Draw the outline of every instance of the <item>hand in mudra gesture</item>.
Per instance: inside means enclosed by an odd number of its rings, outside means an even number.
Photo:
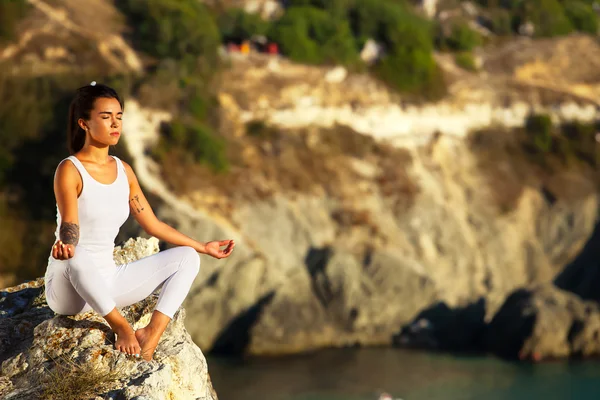
[[[65,260],[69,259],[73,257],[75,253],[75,246],[71,244],[64,244],[61,240],[57,240],[52,248],[52,257],[58,260]]]
[[[228,257],[232,252],[235,246],[234,240],[222,240],[220,241],[212,241],[205,244],[206,254],[207,254],[215,258],[220,259]],[[221,250],[222,245],[227,247],[223,250]]]

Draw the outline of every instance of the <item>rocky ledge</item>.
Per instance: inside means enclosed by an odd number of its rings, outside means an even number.
[[[543,284],[530,288],[517,290],[511,294],[490,323],[486,339],[487,347],[493,352],[503,357],[536,361],[561,358],[587,358],[600,356],[600,308],[597,302],[583,300],[575,294],[562,290],[551,284]]]
[[[399,347],[404,347],[457,352],[471,352],[490,353],[505,359],[536,362],[563,359],[600,358],[600,305],[594,301],[584,300],[576,294],[559,288],[550,282],[517,289],[510,294],[488,323],[485,318],[485,298],[466,307],[453,309],[442,303],[436,305],[421,313],[412,323],[405,326],[394,338],[394,344]]]
[[[178,311],[162,337],[152,361],[140,361],[113,349],[114,335],[104,320],[93,311],[77,316],[58,316],[49,309],[44,296],[44,280],[40,279],[0,291],[0,397],[7,400],[44,398],[65,400],[96,399],[122,399],[153,400],[173,399],[216,400],[217,396],[212,386],[205,357],[199,347],[195,345],[184,326],[185,312],[183,308]],[[144,327],[149,321],[158,296],[154,294],[143,301],[121,310],[134,329]],[[131,240],[122,248],[117,248],[115,258],[119,260],[131,260],[157,251],[156,243],[151,240]]]

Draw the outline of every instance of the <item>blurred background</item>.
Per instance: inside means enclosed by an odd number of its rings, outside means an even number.
[[[392,397],[406,399],[600,399],[600,248],[599,207],[600,137],[598,105],[600,98],[600,45],[598,39],[599,2],[583,0],[0,0],[0,288],[43,276],[55,229],[56,209],[52,186],[55,167],[66,156],[66,112],[75,89],[94,81],[114,86],[125,100],[124,136],[112,152],[131,164],[158,217],[198,240],[236,239],[236,252],[221,262],[203,256],[201,271],[186,301],[186,328],[207,356],[212,381],[221,399],[312,400],[354,400]],[[123,226],[116,243],[144,234],[131,219]]]

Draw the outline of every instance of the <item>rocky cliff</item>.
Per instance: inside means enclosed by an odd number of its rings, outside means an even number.
[[[468,339],[457,344],[458,348],[484,342],[482,328],[488,326],[513,291],[556,282],[563,288],[591,299],[595,296],[582,278],[596,275],[589,267],[597,257],[577,257],[589,241],[598,221],[598,175],[594,167],[583,163],[540,163],[521,146],[522,126],[532,112],[549,114],[556,125],[575,120],[589,122],[597,120],[599,45],[587,35],[574,35],[563,38],[538,40],[518,38],[476,50],[477,71],[460,69],[449,54],[435,54],[449,88],[447,97],[435,103],[417,103],[394,92],[370,76],[337,67],[312,67],[295,64],[279,57],[229,55],[218,92],[220,134],[227,139],[232,167],[226,176],[215,175],[202,166],[184,164],[175,155],[159,164],[151,155],[160,138],[160,126],[175,117],[168,111],[150,108],[141,97],[127,99],[124,142],[140,182],[151,196],[157,215],[198,240],[234,238],[237,243],[235,255],[218,263],[206,257],[185,307],[195,317],[186,319],[186,327],[199,346],[221,352],[259,354],[297,352],[321,347],[419,342],[406,335],[407,330],[434,325],[442,330],[446,318],[457,316]],[[16,44],[4,50],[1,57],[20,66],[20,71],[48,64],[74,70],[80,60],[137,74],[144,58],[111,34],[126,29],[115,8],[97,3],[99,30],[87,29],[84,10],[71,1],[52,3],[32,0],[39,23]],[[34,40],[74,44],[47,51]],[[73,53],[81,41],[91,44]]]
[[[481,305],[480,325],[490,321],[507,296],[519,287],[552,281],[586,244],[598,220],[598,176],[589,168],[571,164],[551,171],[532,162],[521,148],[513,146],[516,132],[532,111],[549,113],[555,122],[595,120],[597,81],[588,63],[574,71],[570,64],[554,64],[554,54],[567,50],[600,53],[600,48],[586,37],[576,36],[555,41],[514,43],[482,55],[484,69],[477,74],[463,73],[446,64],[451,96],[436,104],[410,105],[367,76],[351,74],[340,68],[306,67],[267,57],[235,58],[220,95],[227,136],[242,141],[238,167],[230,174],[230,188],[206,177],[202,169],[178,168],[175,161],[158,176],[159,166],[144,156],[142,137],[148,150],[156,142],[159,122],[154,111],[133,106],[142,118],[129,118],[127,145],[146,186],[165,200],[158,214],[194,237],[207,240],[218,235],[237,238],[237,254],[219,267],[207,260],[186,306],[198,317],[187,324],[197,343],[222,352],[276,353],[295,352],[325,346],[386,344],[419,314],[443,304],[451,310]],[[520,61],[500,68],[500,56]],[[518,58],[506,55],[512,51],[529,55]]]
[[[32,399],[36,398],[68,400],[78,400],[86,398],[156,400],[171,399],[217,400],[217,396],[211,384],[206,361],[201,351],[194,343],[184,327],[185,309],[179,310],[163,335],[153,360],[148,362],[131,358],[113,349],[114,335],[104,320],[92,311],[75,317],[57,316],[48,308],[44,298],[43,279],[34,281],[0,291],[0,396],[4,399]],[[158,296],[154,295],[121,311],[135,329],[146,325],[149,321]],[[118,248],[115,257],[118,261],[131,260],[151,254],[157,250],[157,241],[132,240],[123,248]]]

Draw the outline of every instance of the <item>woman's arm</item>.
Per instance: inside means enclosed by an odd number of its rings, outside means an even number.
[[[82,187],[82,182],[81,177],[75,166],[69,161],[64,161],[58,166],[54,181],[54,192],[58,208],[61,218],[61,225],[59,229],[59,239],[52,248],[52,256],[57,259],[70,259],[75,253],[75,247],[78,243],[79,239],[78,210],[78,204],[77,199]]]
[[[132,214],[141,227],[150,235],[174,245],[183,246],[190,246],[200,253],[208,254],[216,258],[224,258],[230,255],[235,245],[234,240],[227,240],[215,241],[204,243],[197,241],[185,235],[161,221],[157,218],[144,195],[142,191],[136,176],[132,168],[127,163],[123,162],[127,173],[130,189],[129,205]],[[227,246],[224,251],[219,248],[222,246]]]

